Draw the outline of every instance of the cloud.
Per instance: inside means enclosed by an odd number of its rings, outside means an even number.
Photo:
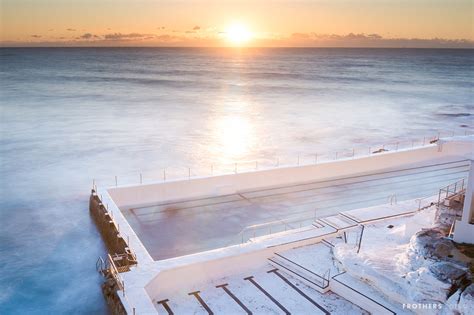
[[[112,34],[108,34],[104,35],[104,39],[107,40],[116,41],[131,40],[135,40],[147,38],[151,36],[155,36],[152,34],[130,33],[126,34],[118,33],[114,33]]]
[[[71,32],[75,32],[77,30],[72,28],[67,28],[66,30]]]
[[[193,30],[197,31],[195,30],[200,30],[201,28],[201,27],[196,25],[196,26],[193,27]]]
[[[55,38],[45,35],[41,36],[37,34],[29,35],[31,40],[7,42],[9,46],[26,46],[30,45],[37,46],[41,44],[51,46],[118,46],[191,46],[204,47],[221,46],[227,44],[223,40],[222,32],[211,28],[195,30],[196,26],[194,28],[186,31],[171,30],[154,34],[131,32],[132,33],[108,32],[99,35],[87,32],[74,33],[70,36]],[[474,41],[466,39],[418,38],[386,38],[377,33],[320,34],[313,32],[300,32],[289,35],[274,33],[262,33],[251,42],[252,46],[267,47],[343,47],[410,48],[474,48]],[[5,45],[5,41],[0,43]]]
[[[434,38],[430,39],[410,38],[385,38],[379,34],[375,33],[369,34],[367,35],[363,33],[350,33],[345,35],[331,34],[319,34],[312,32],[314,33],[293,33],[287,40],[290,46],[327,47],[369,47],[392,48],[467,48],[474,48],[474,41],[463,39],[450,39]]]
[[[94,37],[96,35],[94,35],[90,33],[86,33],[81,36],[80,37],[80,38],[85,39],[90,39]]]

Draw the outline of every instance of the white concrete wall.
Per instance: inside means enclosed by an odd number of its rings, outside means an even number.
[[[352,159],[343,159],[336,161],[325,162],[315,165],[276,168],[258,171],[209,177],[193,178],[189,180],[178,180],[142,185],[126,186],[108,189],[109,193],[118,207],[123,208],[152,205],[165,202],[191,198],[228,194],[266,187],[277,186],[336,178],[341,178],[360,175],[390,169],[398,169],[466,159],[467,155],[472,154],[472,147],[463,142],[446,142],[442,146],[432,145],[419,148],[371,155],[371,156]]]
[[[207,257],[216,257],[213,259],[207,259],[199,255],[192,255],[188,256],[190,263],[184,261],[181,266],[173,266],[172,260],[168,263],[169,267],[159,272],[159,274],[148,283],[145,288],[152,300],[156,301],[168,298],[176,291],[186,289],[187,293],[197,290],[201,290],[205,287],[209,286],[209,282],[220,279],[226,276],[238,274],[242,274],[242,277],[251,276],[251,270],[258,268],[268,263],[267,259],[273,257],[275,252],[279,252],[293,248],[318,243],[327,235],[323,235],[312,238],[270,247],[266,247],[265,242],[259,243],[248,243],[221,250],[210,251],[206,253]],[[343,233],[341,231],[331,235],[331,237]],[[180,256],[177,260],[184,260]],[[162,261],[165,265],[167,261]],[[244,273],[248,270],[248,274]]]

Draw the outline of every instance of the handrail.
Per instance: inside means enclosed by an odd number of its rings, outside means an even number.
[[[270,227],[264,235],[269,235],[273,234],[271,227],[277,224],[281,224],[285,227],[285,231],[289,230],[293,230],[297,228],[290,225],[289,223],[301,223],[305,221],[312,220],[316,220],[316,213],[310,217],[307,213],[311,211],[305,211],[303,216],[296,218],[287,220],[281,219],[264,223],[257,224],[245,227],[237,234],[236,238],[240,239],[241,245],[249,240],[244,240],[245,233],[248,231],[253,231],[255,236],[255,230],[268,226]],[[433,201],[422,206],[422,201],[427,199],[431,200],[436,195],[430,195],[424,197],[413,199],[418,202],[418,212],[434,204]],[[458,193],[464,188],[465,178],[462,178],[453,183],[446,186],[440,189],[440,191],[445,188],[453,186],[457,188],[461,187],[462,188],[455,193]],[[393,194],[389,196],[389,200],[390,204],[397,203],[397,194]],[[438,203],[439,205],[440,200],[439,198]],[[302,224],[298,227],[301,228]]]
[[[122,280],[119,272],[111,255],[109,253],[108,255],[109,269],[112,276],[116,282],[119,289],[124,291],[124,281]]]
[[[283,159],[278,157],[275,163],[268,160],[264,163],[258,160],[249,160],[231,163],[220,164],[219,168],[221,171],[216,172],[216,167],[212,163],[209,174],[207,170],[203,176],[213,176],[218,174],[222,175],[256,170],[260,168],[265,169],[278,168],[282,166],[316,165],[323,161],[326,162],[342,159],[352,159],[356,157],[361,157],[382,154],[390,152],[413,148],[419,148],[427,146],[439,145],[438,140],[443,139],[449,139],[456,136],[472,136],[474,133],[463,130],[463,132],[455,134],[455,132],[441,134],[439,131],[437,135],[422,137],[418,137],[414,140],[412,138],[408,140],[396,140],[388,142],[384,144],[368,146],[357,146],[350,149],[329,152],[324,154],[318,153],[300,155],[293,157],[286,156],[282,164]],[[162,172],[162,180],[166,181],[173,177],[177,179],[190,179],[198,175],[189,167],[169,167],[159,170],[154,170],[152,177],[156,180],[160,172]],[[137,177],[137,183],[143,184],[145,178],[141,171]],[[118,177],[114,175],[113,185],[118,187]],[[181,175],[177,176],[168,170],[180,171]],[[92,185],[95,186],[95,179]]]
[[[390,205],[397,204],[397,195],[395,194],[391,194],[393,195],[390,195],[388,199],[390,204]]]
[[[441,201],[441,197],[445,192],[445,196],[443,200],[443,201],[448,198],[453,196],[463,191],[464,190],[465,182],[465,178],[464,178],[457,180],[457,181],[439,189],[438,198],[438,206],[440,205]],[[449,188],[454,187],[453,191]],[[461,188],[458,190],[459,186]]]
[[[270,233],[264,235],[268,235],[272,234],[272,226],[280,224],[284,226],[285,231],[294,229],[298,228],[289,224],[292,223],[300,223],[299,228],[303,228],[302,223],[303,222],[315,219],[315,215],[313,216],[305,216],[298,217],[293,219],[285,220],[281,219],[273,221],[257,224],[245,227],[235,236],[241,239],[241,244],[244,244],[244,239],[245,233],[252,230],[255,238],[255,231],[264,228],[268,226]],[[309,211],[304,212],[306,215]]]

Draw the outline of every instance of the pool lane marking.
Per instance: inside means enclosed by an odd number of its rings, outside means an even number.
[[[237,303],[238,303],[241,308],[245,310],[245,311],[248,315],[252,315],[252,313],[237,297],[227,288],[228,284],[226,283],[221,285],[216,286],[216,288],[221,288]]]
[[[262,287],[255,281],[253,276],[252,276],[244,278],[244,279],[249,281],[256,287],[266,296],[275,304],[287,315],[291,315],[291,313],[280,303],[271,295]]]
[[[213,312],[205,302],[199,295],[200,291],[196,291],[188,293],[188,295],[193,295],[204,308],[208,313],[209,315],[213,315],[214,314]]]

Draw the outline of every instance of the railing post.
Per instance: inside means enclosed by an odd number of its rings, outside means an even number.
[[[352,158],[354,158],[355,154],[355,148],[353,148],[352,151]]]
[[[357,253],[361,252],[360,251],[361,245],[362,240],[365,227],[366,226],[362,225],[361,235],[360,236],[358,244],[358,248]]]
[[[255,164],[255,169],[258,170],[258,161],[256,161]]]
[[[123,293],[123,297],[125,297],[125,287],[124,280],[122,280],[122,285]]]
[[[426,137],[424,137],[423,140],[423,146],[425,146]]]
[[[115,177],[115,182],[116,188],[118,185],[118,179],[116,175]]]
[[[144,183],[143,182],[143,177],[141,172],[140,174],[140,184]]]
[[[188,168],[188,179],[190,179],[191,175],[191,171],[189,166]]]

